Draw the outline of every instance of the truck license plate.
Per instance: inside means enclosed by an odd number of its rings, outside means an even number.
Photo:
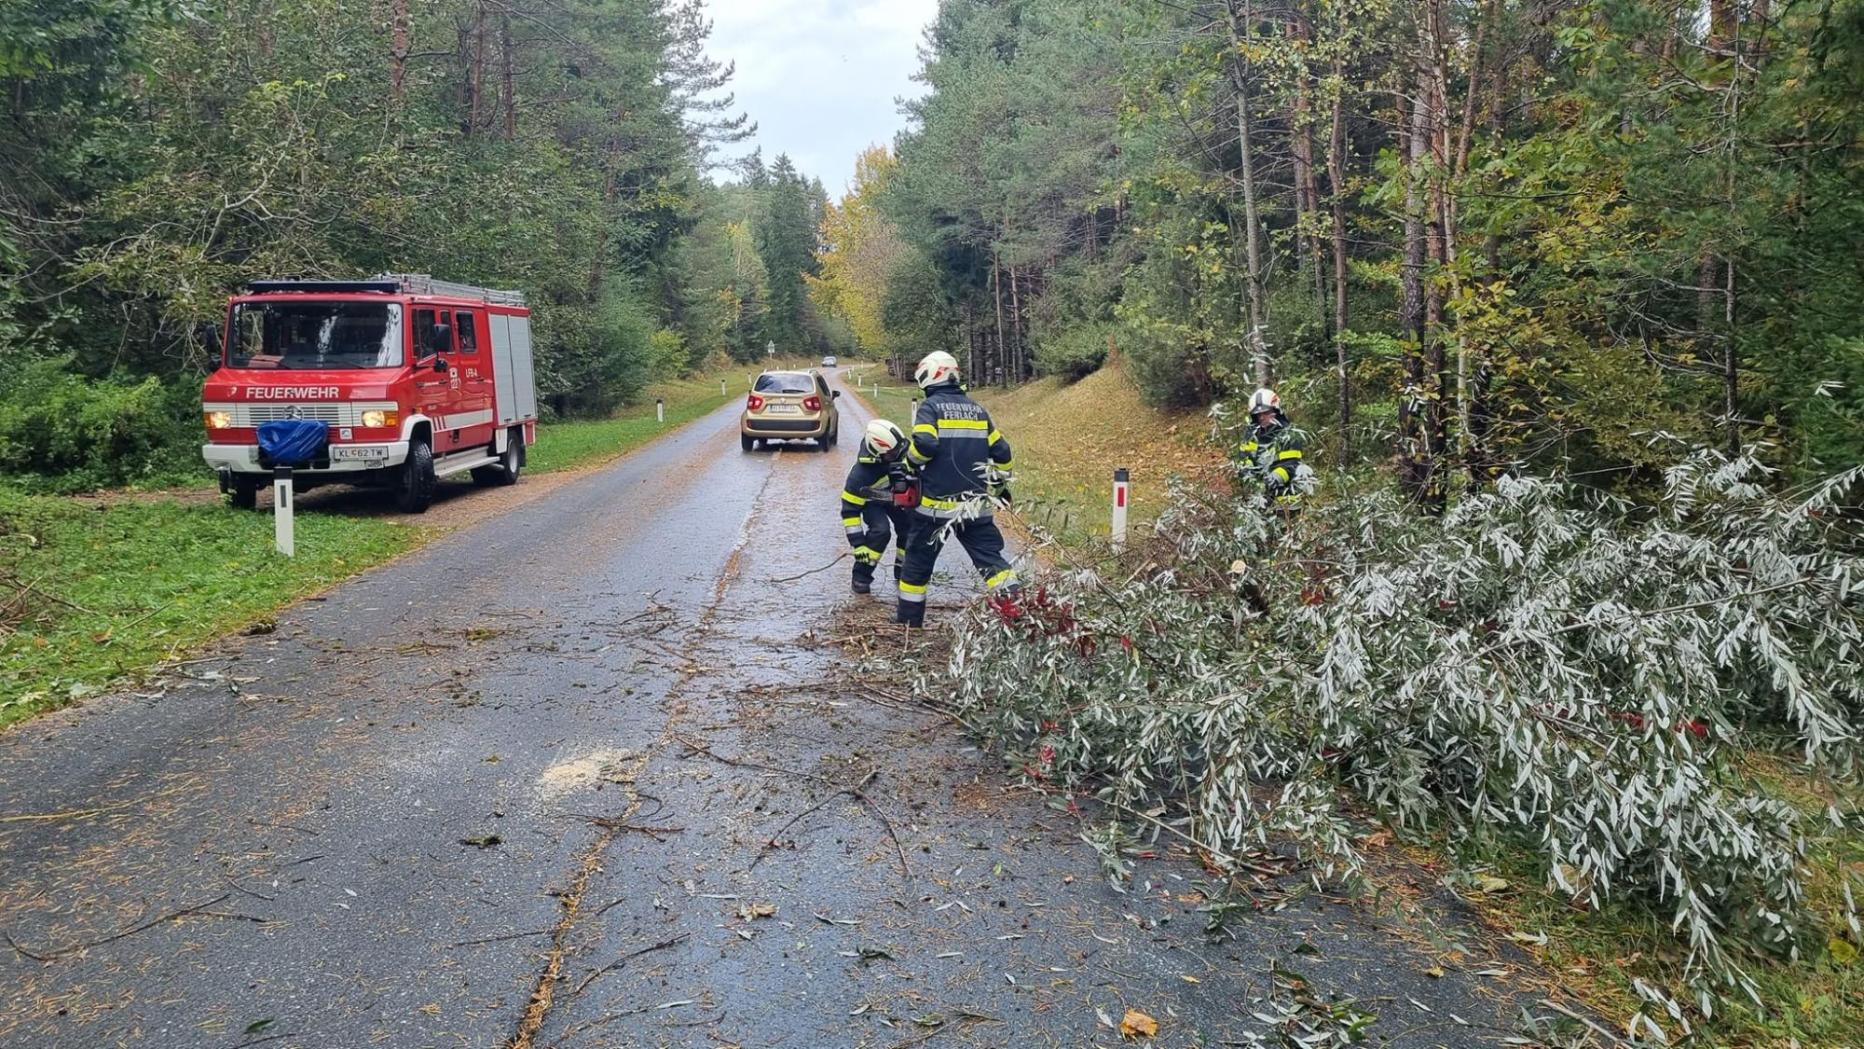
[[[333,461],[342,461],[373,460],[385,459],[387,455],[386,449],[375,447],[356,447],[334,446],[330,449],[330,456]]]

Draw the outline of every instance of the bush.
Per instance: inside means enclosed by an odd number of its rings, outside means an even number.
[[[687,374],[691,367],[690,353],[683,337],[677,330],[661,328],[652,335],[649,342],[650,373],[657,380],[671,379]]]
[[[1115,323],[1080,323],[1037,334],[1034,350],[1038,370],[1041,374],[1060,376],[1071,382],[1085,377],[1100,368],[1107,358],[1110,338],[1118,341],[1120,329]]]
[[[60,491],[76,491],[137,483],[162,482],[204,470],[198,457],[202,435],[199,422],[200,389],[195,380],[179,379],[167,384],[152,376],[136,382],[85,377],[70,372],[62,360],[27,362],[9,373],[0,388],[0,473],[24,481],[28,487]]]
[[[1804,902],[1803,813],[1775,798],[1739,757],[1789,738],[1815,776],[1855,777],[1864,712],[1864,535],[1848,506],[1864,489],[1864,467],[1787,496],[1770,494],[1759,462],[1700,453],[1671,470],[1659,504],[1635,508],[1559,481],[1507,478],[1438,519],[1424,518],[1387,491],[1311,506],[1286,530],[1257,504],[1180,491],[1153,538],[1102,569],[1079,569],[1049,580],[1024,603],[981,610],[961,624],[949,662],[925,688],[958,697],[963,717],[1020,754],[1034,776],[1095,785],[1104,799],[1139,811],[1166,804],[1172,820],[1221,859],[1283,835],[1333,873],[1360,869],[1352,809],[1367,806],[1403,832],[1438,827],[1465,841],[1504,838],[1536,855],[1550,885],[1591,906],[1619,898],[1661,909],[1687,949],[1687,978],[1703,1011],[1733,988],[1754,995],[1744,964],[1826,942]]]

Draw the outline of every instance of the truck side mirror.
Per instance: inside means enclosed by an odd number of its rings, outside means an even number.
[[[217,359],[223,356],[223,341],[220,326],[212,322],[203,322],[198,326],[197,331],[198,336],[210,354]]]
[[[446,353],[452,348],[452,327],[447,324],[436,324],[429,331],[427,342],[427,350],[432,353]]]

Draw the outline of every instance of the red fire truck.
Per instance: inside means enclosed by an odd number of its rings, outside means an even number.
[[[232,505],[251,508],[274,468],[258,445],[258,427],[283,418],[323,421],[329,429],[324,457],[292,471],[298,490],[335,482],[391,487],[402,510],[421,513],[431,504],[437,479],[467,471],[482,486],[516,483],[537,426],[529,312],[521,294],[452,283],[421,275],[384,275],[361,281],[259,280],[231,299],[218,367],[205,382],[202,404],[208,440],[202,451]]]

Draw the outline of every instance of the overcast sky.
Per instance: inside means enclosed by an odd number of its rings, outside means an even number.
[[[910,79],[919,67],[917,52],[922,29],[936,14],[938,0],[705,0],[715,27],[708,51],[717,59],[737,63],[732,87],[739,105],[760,127],[754,143],[762,146],[767,162],[786,152],[804,173],[821,178],[832,199],[839,197],[852,177],[856,155],[871,144],[889,144],[902,124],[895,99],[920,94],[923,87]],[[735,148],[747,153],[753,142]]]

